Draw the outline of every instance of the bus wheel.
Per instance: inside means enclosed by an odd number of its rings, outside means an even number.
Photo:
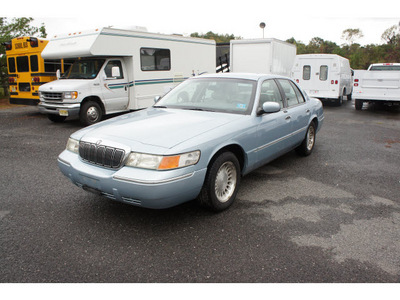
[[[47,114],[48,119],[52,121],[52,122],[59,123],[63,122],[66,118],[66,116],[62,116],[54,114]]]
[[[80,111],[80,122],[85,126],[94,124],[100,121],[101,121],[103,114],[101,107],[97,103],[92,101],[87,101],[89,102],[84,103]]]

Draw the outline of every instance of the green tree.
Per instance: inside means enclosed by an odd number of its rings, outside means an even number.
[[[0,16],[0,87],[3,87],[5,92],[8,93],[8,76],[6,59],[5,52],[5,48],[3,43],[12,40],[13,38],[25,36],[33,36],[43,38],[47,36],[46,30],[44,24],[39,27],[32,26],[31,23],[34,19],[29,17],[29,18],[24,17],[20,18],[14,18],[10,21],[6,18]]]
[[[345,39],[348,43],[351,46],[355,41],[356,40],[363,37],[364,36],[361,30],[359,29],[349,29],[351,28],[344,30],[342,33],[342,39]]]
[[[211,31],[210,31],[205,34],[202,33],[200,34],[197,32],[191,34],[190,36],[193,37],[209,39],[215,40],[216,43],[228,43],[231,41],[229,40],[238,39],[243,39],[240,37],[236,37],[232,34],[220,34],[214,33]]]

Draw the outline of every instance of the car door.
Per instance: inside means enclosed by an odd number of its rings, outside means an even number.
[[[103,95],[106,109],[108,113],[118,111],[125,110],[128,104],[129,90],[129,82],[125,70],[124,65],[122,61],[118,59],[114,59],[107,62],[106,66],[104,68],[104,72],[105,76],[104,81]],[[113,67],[114,69],[114,75],[113,72]]]
[[[263,102],[276,102],[280,104],[281,110],[275,113],[265,113],[259,116],[258,117],[257,140],[257,155],[258,165],[261,165],[279,156],[287,151],[290,147],[287,140],[291,133],[291,121],[288,114],[285,109],[282,94],[275,80],[270,79],[264,81],[261,87],[260,94],[259,107],[262,107]]]
[[[286,118],[290,125],[290,135],[287,139],[288,145],[293,148],[300,143],[304,139],[308,125],[310,117],[310,110],[301,91],[299,89],[291,80],[285,79],[277,79],[277,80],[282,91],[283,91],[286,104]]]

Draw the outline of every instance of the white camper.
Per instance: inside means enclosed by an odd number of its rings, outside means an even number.
[[[275,39],[251,39],[247,40],[231,40],[230,45],[230,72],[242,72],[261,73],[274,74],[286,76],[289,76],[291,71],[296,54],[296,46],[292,44]]]
[[[345,95],[349,101],[351,99],[353,85],[352,82],[352,69],[351,71],[349,60],[338,55],[332,54],[304,54],[300,55],[297,55],[293,66],[291,77],[312,97],[335,101],[338,105],[342,104]]]
[[[119,29],[111,28],[105,28],[97,30],[75,33],[71,35],[56,37],[50,41],[42,53],[43,59],[78,58],[67,72],[58,80],[42,85],[39,90],[40,94],[40,102],[38,106],[41,113],[47,114],[48,118],[55,122],[62,122],[67,116],[79,116],[82,123],[86,125],[93,124],[101,120],[103,115],[144,108],[154,104],[154,98],[164,94],[179,83],[190,77],[205,73],[215,73],[216,67],[216,50],[215,41],[210,40]]]

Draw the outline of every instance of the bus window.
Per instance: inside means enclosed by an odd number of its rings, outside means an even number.
[[[18,72],[29,72],[29,65],[28,56],[20,56],[18,57],[17,58],[17,68]]]
[[[31,68],[31,72],[38,72],[39,68],[38,61],[38,57],[37,55],[34,55],[30,56],[30,62]]]
[[[15,73],[16,71],[15,58],[13,57],[9,57],[8,59],[8,63],[9,73]]]

